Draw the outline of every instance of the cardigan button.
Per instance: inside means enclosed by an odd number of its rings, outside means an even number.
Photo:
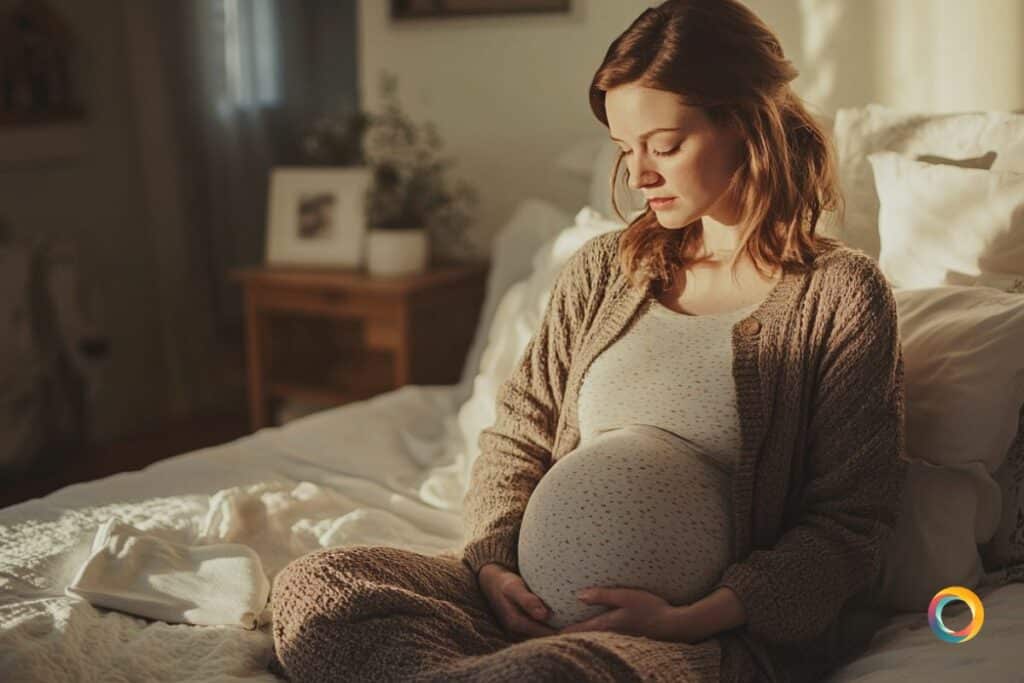
[[[760,321],[755,318],[747,318],[741,322],[740,330],[744,335],[753,336],[759,333],[762,326]]]

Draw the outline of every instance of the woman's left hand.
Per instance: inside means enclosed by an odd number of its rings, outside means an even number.
[[[568,633],[586,631],[612,631],[630,635],[646,636],[656,640],[676,641],[680,607],[673,606],[662,598],[649,592],[639,589],[612,587],[595,587],[585,591],[588,597],[578,597],[581,601],[591,605],[598,604],[609,605],[611,609],[584,621],[564,627],[558,633]]]

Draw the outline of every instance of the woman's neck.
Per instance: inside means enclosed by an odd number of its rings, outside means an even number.
[[[703,228],[702,233],[702,241],[703,251],[710,257],[712,261],[727,266],[732,266],[734,261],[742,258],[739,248],[743,233],[739,224],[731,225],[723,223],[707,214],[701,220]]]
[[[736,252],[741,240],[742,234],[740,226],[723,224],[710,216],[705,216],[701,219],[703,228],[702,235],[703,244],[708,251],[717,253]]]

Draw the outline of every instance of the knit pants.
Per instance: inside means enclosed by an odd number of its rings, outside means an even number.
[[[347,546],[316,551],[291,562],[275,577],[271,596],[275,658],[270,668],[294,681],[415,681],[420,683],[470,681],[496,682],[595,681],[737,682],[759,681],[753,659],[729,632],[696,644],[675,643],[605,631],[579,632],[528,638],[506,634],[495,617],[471,569],[452,553],[430,556],[390,546]]]

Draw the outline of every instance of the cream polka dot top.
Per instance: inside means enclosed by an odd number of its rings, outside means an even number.
[[[725,471],[732,473],[741,445],[734,378],[732,372],[732,327],[756,309],[759,303],[719,314],[687,315],[668,308],[651,296],[644,304],[635,322],[625,330],[622,336],[600,354],[586,371],[579,393],[578,408],[581,444],[602,432],[631,424],[646,424],[660,427],[691,443],[694,449],[712,459]]]
[[[757,304],[720,314],[689,316],[669,309],[652,297],[642,308],[635,322],[586,369],[578,400],[580,443],[551,467],[531,495],[522,522],[518,543],[520,572],[530,590],[539,596],[553,611],[548,624],[559,627],[586,619],[608,608],[580,603],[574,591],[591,586],[627,586],[651,591],[674,605],[689,604],[706,596],[734,557],[731,483],[741,441],[732,365],[732,327],[756,308]]]

